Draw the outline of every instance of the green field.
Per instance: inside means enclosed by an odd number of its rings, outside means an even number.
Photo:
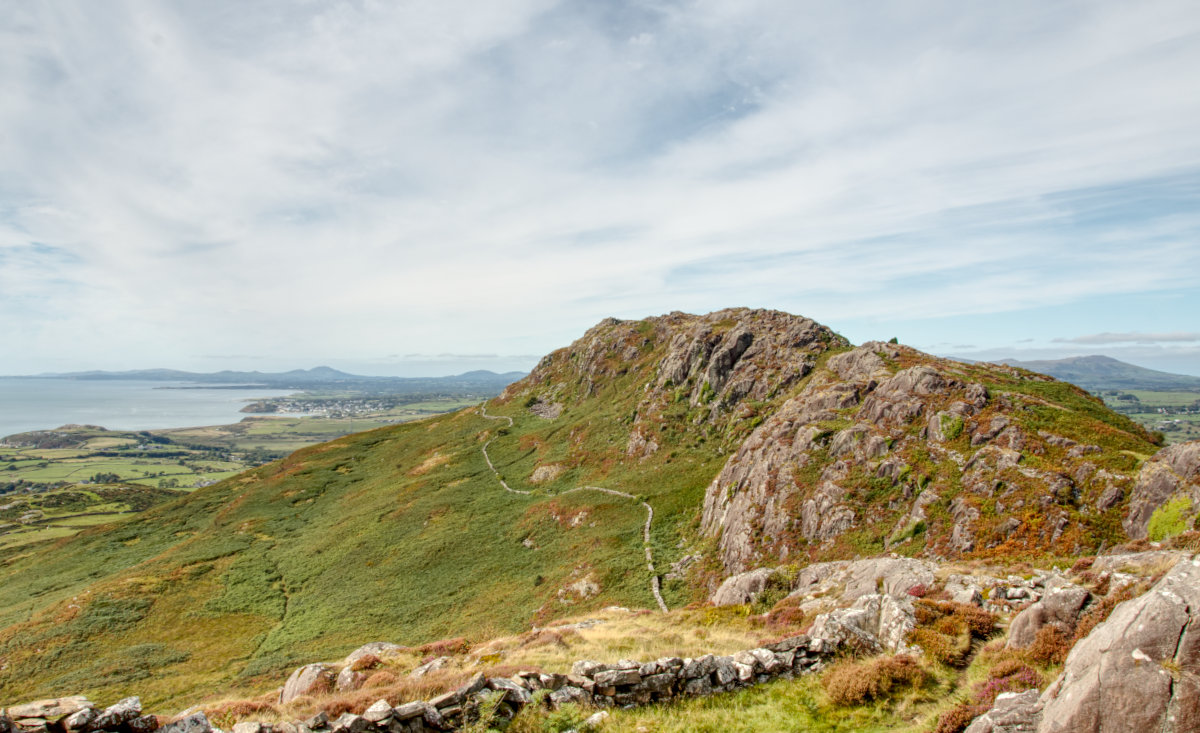
[[[1098,393],[1109,407],[1128,416],[1150,430],[1163,433],[1167,443],[1171,444],[1200,439],[1200,392],[1192,391],[1107,390]]]

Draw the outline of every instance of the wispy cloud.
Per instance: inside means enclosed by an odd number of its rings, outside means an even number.
[[[78,354],[112,355],[103,366],[179,365],[192,353],[269,354],[285,366],[383,354],[544,354],[607,314],[625,317],[744,304],[786,308],[832,323],[887,314],[895,320],[1016,311],[1110,294],[1191,287],[1200,273],[1200,140],[1193,127],[1200,114],[1200,17],[1186,0],[1052,6],[1032,0],[995,5],[688,0],[650,5],[530,0],[421,2],[400,4],[186,3],[20,3],[0,23],[0,170],[0,317],[13,324],[0,372],[30,372]],[[1090,323],[1055,333],[1101,331]]]
[[[1051,339],[1056,343],[1091,344],[1097,345],[1108,344],[1146,344],[1169,343],[1177,342],[1181,343],[1200,342],[1200,332],[1142,333],[1137,332],[1117,333],[1106,332],[1075,337],[1062,337]]]

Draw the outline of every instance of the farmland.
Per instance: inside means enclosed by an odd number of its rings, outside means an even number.
[[[10,436],[0,443],[0,549],[69,536],[87,527],[121,521],[142,510],[176,498],[307,446],[357,432],[455,410],[474,401],[463,398],[444,398],[393,406],[381,412],[343,417],[282,416],[274,417],[253,416],[231,425],[146,431],[112,431],[96,426],[71,426]]]
[[[1098,393],[1109,408],[1126,415],[1150,430],[1163,433],[1167,443],[1171,444],[1200,439],[1200,391],[1116,390],[1103,390]]]

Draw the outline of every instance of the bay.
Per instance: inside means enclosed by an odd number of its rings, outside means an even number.
[[[134,380],[84,380],[18,377],[0,379],[0,437],[33,430],[51,429],[67,424],[97,425],[114,430],[141,430],[226,424],[238,422],[247,415],[239,412],[249,401],[261,398],[286,396],[297,391],[264,388],[222,389],[195,386],[190,383]]]

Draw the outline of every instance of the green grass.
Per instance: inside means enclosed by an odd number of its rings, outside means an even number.
[[[1181,534],[1189,528],[1189,524],[1194,515],[1192,502],[1190,496],[1182,495],[1173,498],[1155,510],[1150,518],[1148,526],[1148,536],[1153,541],[1160,541]]]

